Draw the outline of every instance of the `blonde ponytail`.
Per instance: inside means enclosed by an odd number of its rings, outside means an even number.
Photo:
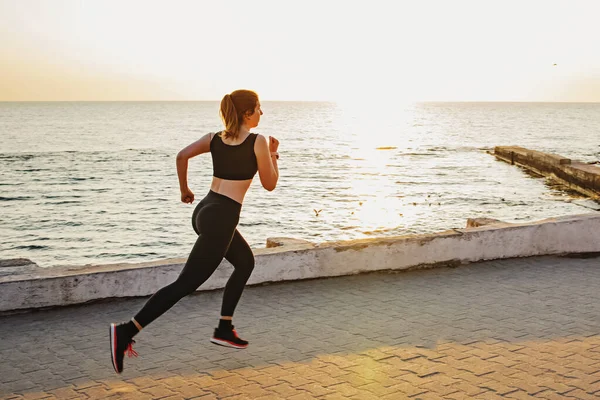
[[[244,115],[252,115],[258,103],[258,96],[255,92],[247,90],[236,90],[230,94],[226,94],[223,98],[220,105],[220,115],[225,128],[221,135],[224,138],[229,138],[236,139],[242,124]]]
[[[231,138],[235,139],[238,135],[240,126],[239,121],[238,114],[234,103],[232,98],[230,94],[226,94],[221,101],[220,110],[221,117],[225,126],[225,129],[222,135],[226,138]]]

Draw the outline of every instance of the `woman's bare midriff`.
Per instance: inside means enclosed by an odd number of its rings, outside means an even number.
[[[211,189],[212,191],[228,197],[232,199],[241,204],[243,204],[244,197],[250,186],[252,182],[252,179],[244,180],[230,180],[214,177],[213,177],[211,185]]]

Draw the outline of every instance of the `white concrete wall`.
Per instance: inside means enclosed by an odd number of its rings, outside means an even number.
[[[412,268],[454,265],[484,260],[554,254],[600,252],[600,213],[595,213],[547,220],[524,224],[510,224],[502,223],[425,235],[419,235],[326,243],[318,245],[296,241],[276,247],[255,250],[256,266],[248,284],[346,275],[379,270],[399,270]],[[0,276],[0,311],[75,304],[103,298],[141,296],[150,295],[163,286],[175,280],[186,259],[172,259],[153,263],[133,264],[119,264],[70,268],[39,268],[12,275]],[[199,290],[223,288],[233,267],[225,260],[214,274]]]

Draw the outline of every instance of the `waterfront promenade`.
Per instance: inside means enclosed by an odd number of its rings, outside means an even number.
[[[137,337],[138,358],[125,358],[125,372],[117,376],[112,369],[108,347],[108,323],[129,319],[144,302],[146,298],[122,299],[0,317],[0,399],[295,399],[404,399],[597,398],[600,394],[600,258],[546,257],[489,261],[451,268],[368,274],[249,287],[244,294],[234,322],[241,336],[251,342],[248,349],[239,351],[213,345],[207,341],[217,321],[222,291],[200,292],[186,298]]]

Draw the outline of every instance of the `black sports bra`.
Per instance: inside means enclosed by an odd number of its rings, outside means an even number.
[[[213,176],[218,178],[230,180],[245,180],[252,179],[258,170],[257,160],[254,151],[254,144],[256,140],[257,134],[250,134],[240,145],[229,145],[223,142],[220,133],[216,133],[210,143],[210,147],[213,163]]]

